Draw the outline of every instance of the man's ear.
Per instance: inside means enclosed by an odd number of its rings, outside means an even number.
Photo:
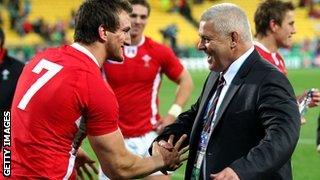
[[[238,32],[234,31],[233,32],[232,31],[230,35],[231,41],[230,45],[231,49],[232,49],[236,47],[239,41],[239,37],[240,39]]]
[[[100,25],[98,29],[98,31],[100,39],[105,40],[106,42],[107,38],[107,32],[106,28],[101,25]]]
[[[269,21],[269,28],[271,32],[275,32],[279,27],[279,24],[273,19]]]

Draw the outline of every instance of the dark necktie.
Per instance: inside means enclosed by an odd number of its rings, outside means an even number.
[[[210,131],[210,127],[213,119],[216,108],[222,89],[225,84],[225,79],[224,79],[222,74],[220,74],[218,81],[217,87],[216,89],[215,96],[214,96],[211,104],[208,105],[210,105],[208,109],[207,114],[204,119],[205,122],[204,126],[203,131]]]
[[[207,110],[203,119],[204,122],[203,127],[199,141],[197,153],[192,173],[191,179],[194,180],[199,180],[200,176],[201,171],[200,173],[201,166],[203,163],[203,158],[204,160],[206,150],[211,132],[211,128],[213,119],[217,104],[220,95],[224,85],[225,85],[225,81],[223,77],[222,73],[220,73],[218,80],[217,88],[216,88],[214,96],[207,106]]]

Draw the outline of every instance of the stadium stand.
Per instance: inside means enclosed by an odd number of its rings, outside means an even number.
[[[301,41],[305,39],[306,38],[311,39],[319,35],[320,27],[320,20],[318,19],[313,19],[308,17],[308,9],[306,8],[301,8],[297,7],[295,11],[296,25],[297,32],[293,37],[295,42],[296,41]],[[236,4],[243,8],[247,13],[250,20],[250,21],[251,26],[253,34],[255,32],[254,27],[254,20],[253,22],[254,13],[258,4],[259,4],[260,0],[252,0],[248,1],[240,0],[230,0],[226,1],[218,0],[213,3],[214,2],[205,1],[202,4],[198,5],[194,5],[192,8],[194,17],[199,20],[200,17],[203,11],[214,4],[217,3],[225,2],[232,3]],[[296,5],[297,3],[298,5],[298,0],[294,1]]]
[[[147,35],[160,42],[162,41],[162,36],[160,32],[161,29],[163,29],[169,25],[174,24],[176,25],[178,29],[178,33],[177,40],[179,45],[182,46],[194,46],[197,42],[198,37],[197,33],[197,29],[193,27],[190,23],[177,13],[169,13],[165,11],[161,4],[159,0],[150,0],[151,7],[152,9],[148,25],[145,30],[146,34]]]
[[[188,47],[193,48],[196,46],[198,39],[197,29],[177,12],[168,13],[168,5],[163,4],[164,0],[150,0],[152,10],[148,25],[146,29],[146,35],[151,36],[156,40],[162,42],[163,38],[159,30],[166,28],[168,25],[175,24],[178,30],[177,37],[177,42],[179,47]],[[50,0],[44,1],[34,0],[30,0],[31,8],[30,14],[25,18],[29,22],[34,22],[40,18],[44,18],[42,19],[51,26],[58,22],[59,22],[64,26],[68,26],[71,18],[71,14],[72,10],[76,10],[80,4],[80,0],[70,0],[66,1],[62,0]],[[296,8],[296,25],[297,33],[294,37],[294,41],[301,41],[307,38],[311,39],[318,36],[320,31],[320,19],[313,19],[308,17],[308,8]],[[46,42],[40,36],[33,32],[31,32],[24,36],[20,36],[14,31],[9,28],[9,18],[8,9],[4,6],[0,6],[1,13],[3,20],[3,26],[8,38],[7,42],[7,46],[12,47],[26,45],[26,44],[31,45],[42,44]],[[248,1],[238,0],[230,0],[226,1],[220,0],[215,1],[205,1],[201,4],[195,4],[191,5],[192,13],[193,17],[198,21],[202,12],[209,7],[216,3],[227,2],[238,4],[240,6],[245,9],[248,14],[253,32],[254,32],[253,19],[253,15],[257,5],[261,0],[252,0]],[[72,42],[73,30],[67,27],[66,32],[66,36],[67,42]],[[297,5],[298,1],[299,0],[295,0]],[[169,0],[166,1],[168,4]],[[25,2],[21,0],[22,3]]]

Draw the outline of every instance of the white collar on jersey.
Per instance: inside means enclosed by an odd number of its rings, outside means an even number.
[[[91,58],[97,65],[100,69],[100,67],[99,64],[97,60],[91,52],[83,46],[78,43],[73,43],[71,46],[81,52],[85,54]]]
[[[261,43],[257,41],[254,41],[254,45],[258,46],[260,48],[264,51],[270,54],[271,54],[270,50]]]

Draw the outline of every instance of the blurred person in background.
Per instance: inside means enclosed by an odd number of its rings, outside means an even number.
[[[112,59],[116,61],[123,61],[123,53],[122,49],[124,45],[130,43],[129,31],[131,27],[129,13],[133,10],[127,0],[86,0],[79,8],[76,18],[74,40],[73,44],[49,49],[36,55],[25,67],[18,82],[12,105],[12,132],[11,136],[12,168],[11,179],[76,179],[76,173],[75,169],[82,165],[85,172],[87,164],[92,167],[92,162],[79,148],[83,139],[87,136],[90,144],[94,151],[102,167],[103,172],[107,174],[111,179],[125,179],[142,177],[160,170],[173,170],[179,167],[182,161],[181,156],[187,149],[178,150],[185,136],[173,146],[172,139],[168,141],[171,149],[167,150],[154,143],[154,156],[142,158],[131,153],[125,148],[122,134],[118,126],[119,111],[117,101],[111,88],[101,75],[101,67],[106,59]]]
[[[294,5],[290,2],[286,2],[278,0],[267,0],[260,3],[255,13],[254,18],[256,33],[256,37],[255,48],[263,58],[275,66],[281,72],[286,75],[288,74],[285,64],[284,60],[278,51],[280,47],[281,48],[288,48],[292,46],[292,37],[296,32],[294,25],[295,22],[294,17]],[[319,105],[320,99],[320,95],[319,90],[315,88],[313,92],[312,90],[311,101],[308,107],[315,107]],[[299,105],[305,99],[307,95],[307,91],[301,95],[296,97]],[[301,123],[303,124],[307,121],[301,116]]]
[[[8,50],[4,47],[5,41],[5,35],[3,30],[0,26],[0,81],[0,116],[1,120],[0,133],[1,137],[3,137],[3,129],[4,111],[10,111],[13,98],[17,82],[25,64],[16,59],[12,57],[8,56]],[[1,138],[0,143],[1,143],[0,152],[2,151],[3,143],[2,144],[3,138]]]
[[[130,15],[132,28],[130,32],[131,40],[131,46],[124,46],[124,61],[121,63],[115,63],[112,61],[107,61],[104,65],[107,80],[114,92],[119,104],[119,126],[125,139],[126,147],[132,152],[140,156],[145,157],[149,156],[148,149],[150,145],[158,134],[157,133],[162,131],[164,127],[174,122],[176,118],[181,112],[183,107],[186,103],[191,93],[193,86],[192,80],[188,72],[184,67],[171,49],[154,41],[150,38],[143,35],[144,30],[150,14],[150,4],[145,0],[128,0],[132,5],[133,10]],[[168,112],[164,117],[160,118],[158,106],[159,102],[158,95],[163,74],[178,85],[175,98],[171,107]],[[146,179],[169,179],[169,176],[164,176],[160,171]],[[107,178],[100,172],[100,179]]]
[[[206,53],[210,71],[198,100],[192,105],[190,109],[180,114],[174,123],[166,127],[156,140],[165,140],[172,134],[179,138],[182,134],[188,134],[190,146],[188,161],[186,166],[185,175],[185,180],[206,180],[210,179],[219,180],[269,180],[292,179],[291,157],[298,141],[300,126],[300,117],[292,86],[285,75],[278,71],[274,66],[262,59],[254,47],[249,23],[246,13],[236,5],[229,3],[223,3],[212,6],[203,13],[200,19],[199,34],[200,38],[198,49]]]
[[[23,69],[24,65],[23,63],[16,59],[12,57],[8,56],[8,50],[4,47],[5,41],[5,35],[3,30],[0,26],[0,78],[0,89],[1,87],[0,94],[0,108],[1,118],[3,114],[3,111],[7,111],[10,110],[12,101],[13,99],[14,93],[18,79]]]
[[[7,3],[7,7],[10,20],[10,28],[13,30],[15,27],[16,21],[21,17],[20,14],[21,7],[20,2],[20,0],[9,0]]]
[[[177,4],[179,11],[180,14],[187,20],[196,28],[198,27],[199,23],[194,19],[192,14],[192,10],[189,4],[190,2],[187,0],[178,0]]]
[[[161,41],[165,44],[168,39],[169,41],[169,43],[168,43],[176,55],[179,55],[179,49],[177,45],[177,35],[178,29],[176,25],[177,24],[171,24],[165,27],[165,28],[160,30],[161,35],[162,33],[163,41]]]

